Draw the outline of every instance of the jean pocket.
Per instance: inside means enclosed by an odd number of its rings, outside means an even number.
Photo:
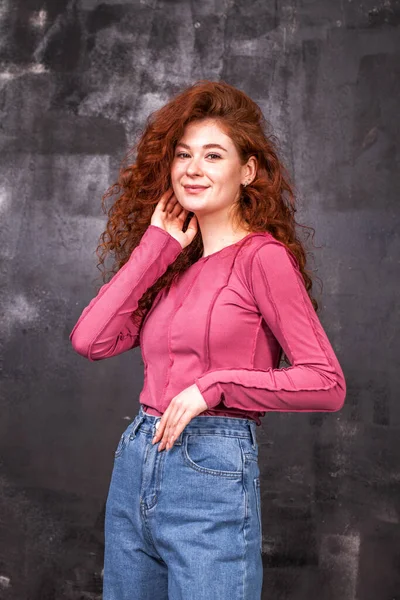
[[[126,444],[126,433],[124,432],[121,436],[116,449],[114,453],[114,457],[117,458],[122,454]]]
[[[232,478],[236,478],[243,475],[243,459],[240,441],[237,437],[220,434],[186,434],[183,439],[182,450],[185,463],[194,470],[207,474]]]
[[[261,500],[260,483],[260,479],[261,478],[257,477],[253,479],[255,492],[256,502],[257,516],[258,522],[259,538],[259,542],[260,552],[262,552],[262,529],[261,506]]]

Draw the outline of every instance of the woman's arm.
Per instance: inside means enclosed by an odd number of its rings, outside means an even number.
[[[220,403],[222,392],[225,396],[224,404],[228,407],[259,411],[337,411],[342,408],[346,394],[346,385],[344,375],[333,349],[312,305],[295,259],[284,244],[276,240],[270,240],[258,248],[253,257],[250,283],[253,291],[253,296],[262,316],[285,352],[292,366],[280,369],[222,368],[211,370],[194,380],[210,409]]]
[[[143,294],[164,274],[168,267],[177,257],[182,250],[180,242],[162,228],[151,224],[145,232],[139,244],[133,251],[129,259],[110,281],[102,286],[97,295],[83,311],[70,334],[69,338],[75,351],[91,361],[99,360],[111,357],[126,351],[139,345],[139,334],[140,324],[135,325],[132,319],[132,314],[136,309]]]

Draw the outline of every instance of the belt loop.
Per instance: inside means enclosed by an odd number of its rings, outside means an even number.
[[[141,424],[144,420],[145,419],[145,415],[138,415],[135,420],[129,437],[130,437],[131,440],[134,439],[137,430]]]
[[[250,434],[251,432],[252,446],[255,451],[257,445],[255,429],[255,423],[249,422]]]

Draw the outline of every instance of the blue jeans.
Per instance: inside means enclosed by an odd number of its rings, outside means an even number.
[[[158,452],[159,443],[151,443],[161,417],[149,415],[140,407],[139,412],[123,433],[116,448],[113,470],[106,504],[103,600],[238,600],[260,600],[263,580],[260,481],[255,423],[249,419],[200,415],[193,418],[176,440],[170,450]]]

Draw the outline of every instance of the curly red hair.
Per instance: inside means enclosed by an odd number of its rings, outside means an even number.
[[[259,106],[242,91],[222,81],[200,80],[171,98],[169,102],[149,116],[139,141],[126,155],[120,168],[118,181],[109,188],[102,197],[102,206],[108,217],[105,231],[101,234],[96,253],[102,266],[108,253],[113,253],[115,260],[111,275],[115,274],[127,261],[149,225],[155,206],[163,194],[171,187],[171,167],[177,143],[183,135],[186,125],[195,120],[213,119],[233,141],[243,165],[254,154],[258,164],[255,178],[243,191],[232,212],[235,223],[244,226],[246,230],[257,232],[267,231],[286,245],[297,259],[307,292],[317,312],[318,304],[311,294],[312,282],[310,274],[306,269],[306,251],[296,232],[294,187],[278,154],[276,137],[268,132],[270,125],[265,119]],[[175,261],[150,289],[144,293],[132,318],[142,320],[158,292],[164,287],[168,288],[179,275],[202,256],[203,248],[200,228],[191,243],[185,247]],[[105,204],[106,198],[122,193],[107,211]],[[137,154],[135,162],[130,158],[136,149]],[[194,213],[189,213],[183,230]],[[301,226],[306,229],[314,231],[313,227]],[[103,271],[103,282],[107,280]]]

